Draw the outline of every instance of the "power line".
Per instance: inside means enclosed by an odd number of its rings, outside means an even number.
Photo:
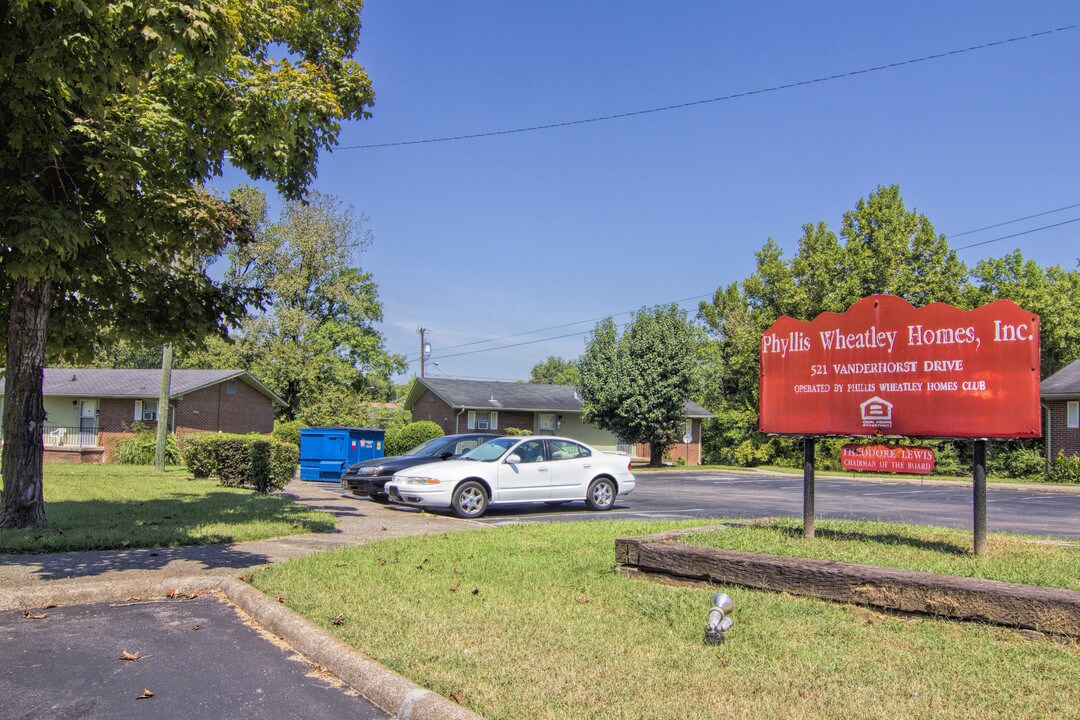
[[[424,139],[337,147],[336,150],[359,150],[447,142],[515,134],[587,124],[687,108],[812,85],[944,58],[999,46],[1075,29],[1080,25],[1074,24],[959,49],[950,50],[924,56],[856,70],[711,98],[691,101],[670,105],[574,120],[501,130]]]
[[[440,350],[443,351],[483,344],[496,342],[512,338],[560,329],[590,322],[597,322],[608,317],[616,317],[633,313],[635,309],[584,320],[566,323],[554,326],[482,340],[448,346]],[[713,293],[709,293],[673,301],[665,304],[678,304],[711,296]],[[405,356],[409,358],[413,355],[417,355],[412,361],[418,358],[418,353],[410,353]],[[572,334],[559,337],[568,337],[574,335]],[[448,357],[444,354],[439,357]]]
[[[1024,235],[1077,222],[1080,222],[1080,218],[1076,218],[1065,221],[1032,229],[1000,237],[967,245],[953,249],[956,251],[964,250]]]
[[[990,225],[956,234],[946,236],[950,238],[955,238],[1019,222],[1063,211],[1069,209],[1080,207],[1080,203],[1078,203],[1051,210],[1046,211],[1023,217]]]

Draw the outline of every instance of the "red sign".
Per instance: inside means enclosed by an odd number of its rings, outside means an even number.
[[[918,309],[897,296],[881,295],[860,299],[843,314],[823,313],[810,322],[781,317],[761,336],[760,430],[771,433],[809,435],[884,435],[934,437],[1040,437],[1041,431],[1039,404],[1039,318],[1009,300],[999,300],[968,312],[939,302]]]
[[[935,456],[933,450],[922,447],[909,447],[878,445],[844,445],[841,450],[841,463],[843,468],[850,470],[910,474],[930,474],[935,466]]]

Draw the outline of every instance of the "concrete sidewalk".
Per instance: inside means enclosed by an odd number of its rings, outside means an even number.
[[[332,513],[340,520],[335,529],[326,533],[299,535],[233,544],[160,548],[19,555],[0,555],[0,607],[12,607],[3,600],[22,590],[41,589],[46,585],[58,591],[87,580],[114,581],[161,579],[214,575],[236,577],[256,567],[297,557],[321,550],[361,544],[378,539],[482,528],[478,523],[422,513],[411,509],[386,506],[364,499],[341,496],[336,485],[294,481],[285,488],[287,494],[309,506]]]

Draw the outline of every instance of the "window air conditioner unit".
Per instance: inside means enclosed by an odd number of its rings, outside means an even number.
[[[479,420],[476,424],[477,429],[484,430],[489,429],[489,421],[483,420]]]

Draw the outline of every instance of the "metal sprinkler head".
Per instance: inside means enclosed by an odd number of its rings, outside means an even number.
[[[734,624],[732,619],[726,616],[733,610],[734,604],[731,598],[723,593],[715,593],[712,599],[712,606],[708,615],[708,620],[705,630],[705,643],[712,645],[722,644],[725,640],[723,633],[730,629]]]

